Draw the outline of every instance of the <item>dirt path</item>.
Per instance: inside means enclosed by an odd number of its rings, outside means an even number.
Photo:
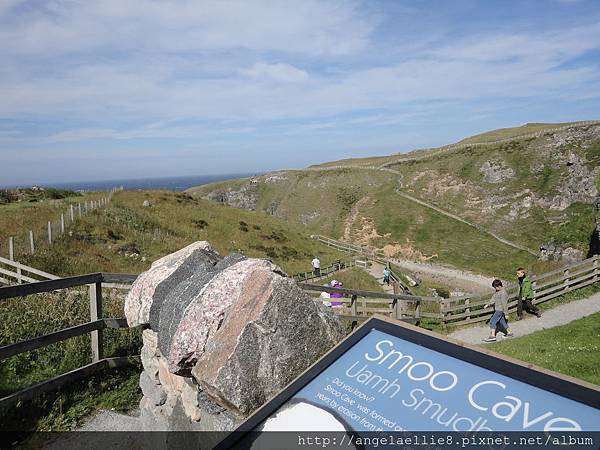
[[[384,265],[376,262],[371,262],[371,266],[366,271],[373,276],[378,282],[381,286],[385,293],[393,293],[393,286],[389,285],[383,283],[383,271],[385,267]]]
[[[413,273],[420,277],[436,281],[467,293],[476,294],[493,293],[491,286],[492,278],[470,272],[435,264],[416,262],[408,260],[390,259],[392,263]]]
[[[543,312],[541,319],[534,316],[528,316],[520,321],[511,321],[510,325],[511,329],[516,337],[527,335],[534,332],[567,324],[575,320],[600,312],[600,292],[587,298],[566,303],[549,310]],[[483,344],[482,340],[489,334],[489,328],[486,324],[474,327],[462,329],[451,333],[449,337],[471,344]],[[503,340],[502,336],[499,340]]]

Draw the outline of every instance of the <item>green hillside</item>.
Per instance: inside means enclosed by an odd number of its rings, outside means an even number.
[[[565,248],[576,256],[585,256],[595,224],[594,200],[597,194],[596,181],[600,172],[600,125],[528,124],[522,127],[498,130],[466,139],[460,142],[485,142],[489,144],[414,151],[405,155],[336,161],[301,171],[284,171],[250,179],[198,187],[188,191],[194,196],[246,209],[255,209],[303,225],[310,233],[318,233],[381,249],[389,254],[416,260],[438,262],[493,275],[512,274],[515,265],[538,266],[533,256],[506,245],[483,231],[487,231],[536,252],[542,245],[558,247],[557,259]],[[404,193],[470,222],[470,226],[403,197],[398,193]],[[374,168],[385,162],[389,163],[402,158],[384,171]],[[489,143],[499,139],[510,139],[504,143]],[[327,168],[341,165],[359,167]],[[532,133],[539,133],[532,137],[521,137]]]
[[[147,269],[153,261],[198,240],[207,240],[222,254],[238,251],[250,256],[271,259],[290,274],[310,270],[310,262],[315,255],[319,255],[324,266],[347,255],[323,247],[311,239],[302,226],[258,212],[242,211],[200,199],[195,199],[186,194],[167,191],[147,191],[143,192],[124,191],[114,193],[110,208],[96,210],[75,223],[69,230],[71,232],[50,247],[43,247],[34,255],[25,255],[21,260],[25,263],[58,275],[71,275],[99,271],[137,273]],[[151,204],[147,207],[143,206],[145,199]]]

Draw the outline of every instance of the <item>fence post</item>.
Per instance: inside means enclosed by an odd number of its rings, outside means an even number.
[[[101,282],[100,282],[89,285],[90,316],[90,321],[95,321],[101,319],[103,315],[102,306],[102,286]],[[91,346],[92,362],[96,362],[103,358],[102,330],[96,330],[91,332]]]
[[[78,203],[78,214],[80,218],[82,216],[82,212],[81,203]]]
[[[12,261],[14,261],[14,238],[15,237],[11,236],[8,238],[9,246],[9,259]]]
[[[594,272],[593,270],[594,278],[594,282],[598,281],[599,277],[598,262],[598,255],[594,255],[593,260],[593,264]]]
[[[70,213],[71,223],[75,222],[74,221],[74,207],[72,203],[70,206]]]
[[[564,283],[564,288],[565,292],[569,291],[569,269],[565,269],[564,272],[564,278],[565,276]]]
[[[47,224],[47,229],[48,243],[51,244],[52,244],[52,230],[51,221],[48,221]]]
[[[65,230],[65,226],[64,215],[65,214],[61,213],[60,220],[60,226],[61,234],[64,234]]]
[[[470,302],[470,298],[466,298],[468,299],[465,299],[465,304],[467,307],[465,310],[465,313],[469,315],[466,316],[466,320],[470,320],[471,318],[470,314],[471,310],[469,306]]]
[[[35,252],[34,238],[34,234],[32,230],[29,231],[30,248],[31,254],[34,254]]]
[[[417,318],[417,322],[420,321],[421,313],[421,302],[420,298],[414,303],[416,303],[415,310],[415,314],[414,316],[416,320]]]
[[[351,310],[351,314],[354,316],[358,316],[357,303],[357,295],[352,295],[351,300],[351,305],[350,303]]]

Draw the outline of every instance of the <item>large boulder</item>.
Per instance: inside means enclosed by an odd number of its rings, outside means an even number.
[[[238,300],[232,304],[222,325],[208,342],[193,369],[192,374],[200,386],[220,403],[243,415],[249,414],[272,397],[344,336],[337,317],[321,304],[309,299],[292,279],[280,277],[268,277],[265,273],[255,272],[245,283]]]
[[[207,242],[197,242],[154,263],[149,271],[139,276],[126,300],[126,315],[130,325],[148,325],[143,335],[142,361],[145,369],[140,381],[144,397],[140,405],[144,417],[149,417],[168,429],[182,429],[182,421],[189,420],[195,430],[229,430],[283,388],[344,336],[344,330],[338,318],[333,312],[311,298],[276,265],[269,261],[232,254],[221,258]]]
[[[170,289],[158,289],[162,283],[168,280],[171,275],[190,258],[193,262],[198,254],[202,255],[201,262],[203,263],[207,254],[214,255],[215,260],[218,260],[218,256],[213,250],[209,243],[205,241],[198,241],[174,253],[168,255],[154,262],[149,270],[141,274],[136,280],[126,297],[124,309],[128,324],[132,327],[149,323],[150,309],[154,300],[159,300]],[[193,272],[193,268],[189,268],[187,272]],[[157,289],[159,293],[154,294]]]

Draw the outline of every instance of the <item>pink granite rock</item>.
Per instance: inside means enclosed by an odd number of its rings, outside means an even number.
[[[150,309],[155,296],[155,292],[159,285],[170,277],[194,252],[201,251],[216,254],[210,244],[205,241],[198,241],[174,253],[168,255],[154,262],[149,270],[139,275],[128,294],[125,301],[124,311],[128,323],[131,327],[149,323]]]
[[[184,373],[192,368],[199,356],[203,353],[206,343],[215,333],[219,329],[228,310],[232,305],[242,300],[241,296],[245,292],[248,279],[259,278],[270,281],[273,277],[282,277],[282,272],[280,268],[269,261],[250,258],[238,262],[224,269],[211,279],[187,306],[171,339],[166,356],[170,370],[174,373]]]
[[[221,405],[243,417],[248,415],[276,394],[344,337],[344,331],[338,318],[328,309],[306,295],[292,279],[279,276],[269,276],[259,272],[255,272],[246,279],[237,301],[228,310],[219,329],[210,336],[192,372],[200,387]]]

